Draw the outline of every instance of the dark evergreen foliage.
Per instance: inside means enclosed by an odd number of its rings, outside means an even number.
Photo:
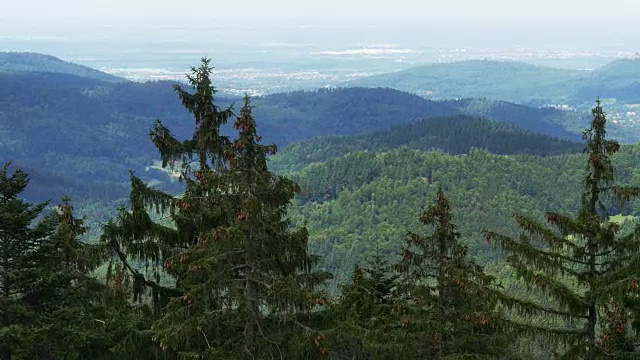
[[[640,193],[640,189],[614,186],[615,172],[610,157],[621,148],[617,142],[606,139],[606,118],[599,100],[593,111],[594,118],[591,127],[585,132],[587,160],[587,170],[584,182],[580,209],[575,217],[552,212],[546,214],[546,221],[557,228],[552,229],[524,215],[515,216],[524,233],[517,239],[491,232],[485,232],[488,241],[494,241],[509,253],[507,261],[524,280],[547,295],[551,301],[547,305],[507,296],[501,299],[506,306],[519,309],[528,315],[542,314],[559,319],[557,326],[545,327],[518,325],[524,333],[540,332],[565,341],[564,358],[599,359],[604,357],[619,358],[629,355],[635,349],[618,336],[626,333],[627,322],[624,317],[626,311],[621,307],[625,292],[635,292],[638,283],[633,282],[637,275],[636,264],[640,242],[637,238],[637,230],[626,236],[618,236],[620,226],[609,221],[608,207],[604,204],[613,195],[624,202]]]
[[[81,219],[75,218],[70,200],[65,198],[59,208],[47,215],[43,214],[49,202],[33,205],[19,198],[29,183],[28,175],[20,168],[9,174],[8,163],[0,172],[0,355],[1,359],[78,359],[101,358],[110,344],[104,341],[107,319],[103,318],[102,296],[103,288],[90,274],[102,261],[100,248],[82,243],[79,238],[86,230]]]
[[[267,156],[276,152],[275,145],[261,145],[248,97],[234,126],[240,132],[233,142],[220,134],[220,128],[233,114],[231,109],[222,110],[213,103],[214,88],[211,83],[209,62],[205,58],[201,67],[192,71],[189,80],[195,92],[190,93],[176,85],[176,90],[185,108],[194,115],[196,128],[190,140],[178,141],[162,123],[158,122],[150,134],[153,142],[160,152],[164,166],[179,170],[186,187],[184,194],[178,198],[148,187],[138,178],[132,175],[131,211],[122,211],[119,219],[106,225],[102,241],[110,247],[115,259],[128,269],[133,280],[135,300],[144,299],[146,289],[151,289],[158,317],[152,328],[153,336],[162,348],[188,358],[235,358],[272,357],[282,353],[290,337],[307,328],[297,318],[311,309],[321,295],[313,289],[327,278],[329,274],[312,272],[317,258],[307,254],[307,234],[305,228],[293,232],[286,217],[286,208],[300,188],[288,179],[273,175],[267,168]],[[164,226],[153,222],[148,212],[154,209],[170,217],[175,227]],[[155,279],[148,279],[128,258],[149,264]],[[163,272],[175,279],[175,286],[165,286],[159,282]],[[301,330],[291,332],[292,326]]]
[[[220,358],[269,358],[282,356],[286,342],[284,330],[299,326],[296,313],[309,311],[321,295],[313,290],[327,278],[325,274],[311,272],[317,258],[307,255],[306,228],[291,232],[288,221],[284,218],[288,204],[298,190],[298,186],[286,178],[275,176],[267,170],[267,155],[275,152],[275,146],[260,145],[248,97],[234,126],[239,130],[239,137],[225,149],[225,158],[229,164],[228,168],[198,172],[199,181],[205,192],[198,193],[201,199],[196,199],[188,190],[179,206],[187,208],[197,207],[198,216],[206,218],[221,218],[220,224],[209,231],[197,233],[197,243],[176,256],[167,259],[167,267],[184,275],[177,286],[183,297],[173,299],[154,328],[160,342],[191,357]]]
[[[0,337],[0,357],[5,360],[22,357],[26,358],[30,352],[37,344],[31,331],[37,317],[37,297],[39,289],[34,281],[38,275],[37,266],[44,260],[38,250],[55,231],[56,223],[53,216],[46,217],[33,224],[47,206],[47,202],[35,205],[28,203],[19,197],[28,185],[28,175],[19,168],[10,174],[9,169],[10,164],[5,164],[0,173]]]
[[[35,340],[35,347],[30,356],[34,358],[51,359],[65,358],[72,359],[83,359],[102,355],[104,350],[102,338],[105,334],[105,319],[102,319],[102,301],[103,286],[90,275],[104,259],[99,246],[84,243],[79,239],[87,230],[82,219],[75,218],[72,205],[69,198],[64,198],[61,205],[55,212],[57,223],[56,232],[45,240],[35,253],[38,259],[31,282],[35,289],[24,301],[37,312],[36,321],[32,324],[31,333]]]
[[[434,228],[430,235],[423,236],[409,232],[398,268],[403,275],[401,291],[402,305],[404,313],[403,325],[406,329],[412,351],[405,351],[405,357],[419,359],[429,358],[438,359],[463,358],[497,358],[501,355],[505,355],[509,342],[503,332],[501,315],[496,309],[497,304],[492,283],[493,278],[485,274],[482,268],[474,263],[468,256],[468,249],[459,243],[460,234],[454,224],[449,202],[441,188],[437,195],[437,201],[435,205],[426,210],[420,220],[424,225]]]
[[[325,327],[321,332],[323,341],[322,345],[325,352],[335,358],[372,359],[393,359],[404,358],[408,349],[407,339],[402,332],[402,324],[398,309],[399,304],[397,294],[398,280],[399,276],[387,259],[387,255],[378,250],[362,266],[356,265],[350,283],[340,286],[340,295],[335,301],[331,301],[324,311]]]
[[[405,146],[409,148],[423,150],[440,150],[450,154],[467,154],[473,149],[484,149],[492,153],[505,155],[522,154],[545,156],[579,153],[582,149],[581,144],[523,130],[512,125],[464,115],[429,118],[416,123],[408,123],[395,126],[389,129],[362,135],[350,136],[320,137],[305,141],[294,143],[286,147],[282,153],[272,159],[275,170],[286,172],[297,171],[313,163],[324,162],[356,152],[383,152]]]

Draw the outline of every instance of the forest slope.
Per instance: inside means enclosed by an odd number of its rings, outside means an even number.
[[[468,155],[452,155],[439,151],[425,151],[402,147],[386,152],[355,152],[322,163],[310,165],[290,175],[302,186],[303,192],[290,212],[296,224],[307,224],[313,250],[324,256],[324,266],[335,273],[338,282],[346,280],[353,266],[378,246],[390,256],[396,255],[407,231],[417,231],[420,227],[418,217],[433,200],[438,187],[442,186],[451,201],[456,223],[472,253],[485,263],[499,255],[479,233],[484,228],[498,229],[502,233],[516,235],[518,230],[514,221],[508,221],[516,211],[541,219],[545,211],[568,212],[578,209],[580,200],[575,190],[580,188],[584,171],[582,154],[542,157],[526,155],[496,155],[483,150],[474,149]],[[638,168],[640,145],[626,145],[614,159],[620,183],[640,185],[640,172]],[[621,209],[612,208],[613,213],[620,213]]]
[[[434,150],[438,149],[450,154],[465,154],[474,148],[484,149],[492,153],[501,155],[520,154],[547,156],[582,152],[583,145],[573,142],[554,138],[522,129],[507,123],[502,123],[465,115],[450,116],[430,118],[414,123],[407,123],[395,126],[390,129],[354,136],[319,137],[291,144],[272,159],[271,166],[278,171],[286,171],[299,170],[312,163],[323,162],[351,153],[363,151],[370,152],[382,152],[403,146],[420,150]]]

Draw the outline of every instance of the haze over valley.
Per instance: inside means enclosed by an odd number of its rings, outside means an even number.
[[[249,26],[243,17],[214,17],[205,21],[194,21],[188,18],[172,18],[101,17],[52,19],[46,30],[38,24],[38,20],[5,20],[0,26],[0,49],[45,53],[133,80],[182,80],[194,57],[208,56],[214,59],[221,91],[238,95],[246,91],[259,94],[341,85],[350,80],[387,72],[398,71],[425,64],[478,59],[521,61],[533,64],[570,69],[594,69],[619,58],[634,58],[639,50],[640,37],[624,30],[632,24],[628,21],[612,21],[607,24],[606,31],[596,30],[589,21],[558,19],[539,21],[535,19],[520,21],[506,19],[490,20],[431,19],[427,22],[419,18],[304,17],[251,18]]]

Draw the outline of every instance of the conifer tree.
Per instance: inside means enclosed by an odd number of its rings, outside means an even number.
[[[20,198],[21,193],[25,190],[29,183],[28,176],[23,170],[19,169],[10,174],[8,162],[0,171],[0,359],[5,360],[11,360],[12,358],[27,357],[34,346],[31,328],[37,316],[36,309],[30,306],[27,301],[38,289],[33,280],[37,276],[36,267],[37,262],[43,261],[42,254],[38,254],[38,250],[46,239],[55,232],[56,222],[54,216],[46,216],[38,222],[34,223],[49,203],[45,202],[36,205],[28,203]]]
[[[161,349],[153,339],[150,329],[155,317],[152,311],[152,307],[145,303],[137,303],[131,302],[132,294],[130,271],[121,263],[114,263],[113,268],[109,274],[108,285],[102,293],[101,312],[96,320],[104,320],[105,335],[102,343],[95,346],[98,355],[92,358],[99,359],[150,360],[175,359],[175,354]]]
[[[433,233],[423,236],[409,232],[406,245],[402,252],[403,258],[397,266],[403,275],[403,287],[402,291],[405,313],[402,324],[416,349],[406,352],[407,357],[440,359],[449,358],[472,358],[493,357],[504,354],[508,343],[502,331],[502,323],[500,315],[496,310],[496,302],[493,296],[492,278],[484,274],[483,269],[467,257],[467,248],[459,243],[460,235],[452,222],[453,218],[448,200],[440,188],[437,195],[437,203],[428,209],[420,219],[423,224],[433,228]]]
[[[42,215],[49,202],[33,206],[19,197],[28,185],[28,175],[20,169],[9,175],[7,163],[0,173],[0,289],[0,346],[2,359],[21,358],[53,359],[57,358],[74,359],[99,358],[108,345],[104,343],[106,317],[101,316],[102,310],[101,299],[104,288],[90,274],[102,261],[100,247],[83,243],[79,237],[87,231],[82,220],[74,216],[69,198],[64,198],[60,207],[46,215]]]
[[[308,310],[320,296],[314,289],[326,278],[326,274],[310,272],[317,259],[307,254],[307,234],[305,229],[291,231],[286,217],[286,207],[299,190],[297,185],[284,177],[276,176],[267,170],[267,155],[275,152],[275,146],[260,145],[251,109],[250,100],[246,96],[244,106],[234,125],[239,132],[238,138],[224,150],[229,164],[227,169],[199,172],[200,181],[211,189],[205,196],[207,206],[199,210],[204,217],[224,217],[223,224],[205,233],[198,234],[197,244],[168,260],[168,267],[186,275],[177,289],[184,295],[171,301],[164,316],[153,328],[160,342],[176,349],[184,349],[195,357],[199,355],[214,358],[260,358],[281,357],[284,350],[279,328],[296,323],[295,312]]]
[[[220,129],[233,115],[233,108],[222,109],[214,103],[215,89],[211,81],[210,60],[204,58],[199,68],[192,68],[187,78],[191,87],[195,92],[191,93],[179,85],[173,86],[186,110],[194,116],[195,128],[191,139],[182,141],[175,138],[169,129],[158,119],[149,135],[159,151],[163,167],[180,172],[180,180],[186,184],[185,193],[180,198],[147,186],[143,181],[131,173],[130,209],[122,208],[118,217],[108,222],[104,227],[101,240],[111,251],[111,269],[115,269],[114,263],[119,262],[130,273],[134,300],[141,300],[149,290],[157,312],[171,297],[182,295],[175,287],[161,282],[161,276],[165,274],[171,276],[178,288],[183,275],[165,267],[165,261],[196,244],[199,233],[210,231],[221,224],[222,216],[205,217],[199,211],[207,205],[203,197],[211,190],[201,183],[199,175],[207,171],[213,171],[226,166],[223,151],[230,139],[220,134]],[[166,226],[153,220],[158,213],[176,226]]]
[[[286,207],[300,189],[296,184],[285,178],[273,175],[267,168],[267,156],[276,152],[275,146],[261,145],[248,96],[234,125],[240,134],[234,142],[220,135],[220,128],[233,114],[232,109],[222,110],[213,103],[214,88],[211,83],[209,61],[203,58],[203,64],[188,77],[195,94],[175,87],[185,108],[194,115],[196,128],[191,140],[180,142],[158,121],[150,136],[162,156],[163,166],[179,169],[186,186],[184,194],[178,198],[149,187],[132,174],[131,209],[122,211],[118,219],[106,225],[102,239],[110,247],[113,257],[131,273],[137,300],[150,288],[159,318],[151,330],[162,347],[188,358],[264,358],[282,354],[287,340],[283,331],[292,329],[284,325],[295,324],[296,328],[305,328],[298,317],[308,311],[320,294],[313,289],[329,275],[311,271],[318,258],[307,254],[307,234],[305,229],[292,231],[286,217]],[[151,208],[169,217],[176,227],[163,226],[153,221],[148,212]],[[161,285],[160,276],[163,272],[175,279],[175,286]],[[135,262],[150,266],[155,278],[148,278]]]
[[[507,261],[526,283],[537,289],[552,300],[549,305],[508,296],[501,297],[503,303],[528,315],[540,315],[552,317],[567,325],[554,327],[539,327],[528,324],[520,324],[519,329],[524,332],[545,334],[551,338],[564,340],[568,347],[564,353],[563,358],[595,359],[628,355],[629,347],[621,346],[620,335],[627,332],[627,323],[622,305],[624,296],[637,287],[638,253],[640,243],[637,230],[627,236],[618,236],[619,226],[609,221],[606,202],[614,198],[624,202],[640,194],[640,189],[614,186],[615,173],[610,156],[619,150],[619,144],[606,138],[606,117],[599,99],[594,109],[591,127],[585,131],[587,162],[587,169],[581,201],[581,207],[576,217],[550,212],[546,214],[546,219],[555,229],[521,214],[516,214],[515,219],[524,231],[519,238],[515,239],[494,232],[484,231],[488,241],[494,241],[508,253]],[[606,338],[611,329],[619,335],[615,346]]]

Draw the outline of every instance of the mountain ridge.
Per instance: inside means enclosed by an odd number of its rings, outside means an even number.
[[[492,99],[539,106],[543,105],[568,103],[580,106],[593,101],[594,97],[593,91],[586,90],[599,89],[599,96],[606,98],[622,97],[632,102],[640,99],[640,95],[631,93],[628,88],[640,83],[640,59],[618,59],[593,70],[579,70],[563,69],[537,65],[511,60],[489,60],[488,59],[426,64],[395,72],[370,76],[348,82],[347,86],[390,87],[434,99],[486,97]]]
[[[74,75],[103,81],[114,82],[124,82],[128,80],[85,66],[71,62],[65,61],[55,56],[33,52],[0,52],[0,73],[32,72],[39,73],[56,73]]]
[[[540,156],[551,156],[563,154],[578,153],[584,149],[581,143],[560,139],[523,129],[508,123],[489,120],[479,117],[462,114],[458,115],[428,118],[417,122],[399,124],[391,128],[358,135],[319,137],[292,143],[270,160],[272,168],[280,172],[298,171],[311,164],[324,162],[355,152],[369,152],[376,153],[390,151],[400,147],[404,147],[426,151],[431,150],[441,150],[451,155],[466,154],[473,149],[483,149],[497,155],[511,155],[524,154]]]

